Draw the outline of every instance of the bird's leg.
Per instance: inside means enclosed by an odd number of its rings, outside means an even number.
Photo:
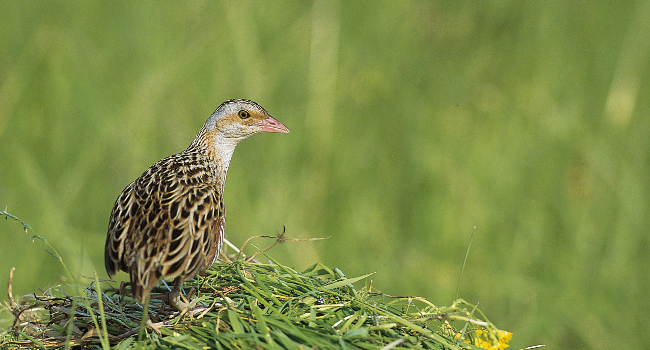
[[[174,282],[175,284],[172,290],[168,295],[168,300],[171,305],[180,312],[181,317],[186,314],[194,315],[201,312],[211,308],[212,307],[202,305],[193,307],[191,310],[189,307],[189,302],[181,293],[181,288],[184,281],[181,280],[180,277],[177,277]],[[182,297],[185,301],[181,301]]]
[[[123,297],[126,293],[126,287],[127,283],[125,281],[121,281],[120,283],[119,292],[120,297]]]
[[[177,310],[183,313],[187,310],[188,304],[182,301],[181,300],[181,289],[184,282],[181,277],[177,277],[174,282],[174,286],[172,290],[168,293],[168,299],[171,305]]]

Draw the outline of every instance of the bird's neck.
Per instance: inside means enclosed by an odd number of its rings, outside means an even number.
[[[218,168],[219,176],[224,178],[221,180],[225,183],[225,179],[234,150],[239,141],[238,139],[228,138],[224,137],[217,132],[209,132],[202,128],[188,149],[192,149],[201,153],[211,158]]]

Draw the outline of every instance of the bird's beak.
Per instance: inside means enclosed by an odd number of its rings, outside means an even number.
[[[274,118],[270,116],[265,119],[257,123],[253,124],[261,128],[261,131],[266,132],[285,133],[289,133],[289,129],[283,124]]]

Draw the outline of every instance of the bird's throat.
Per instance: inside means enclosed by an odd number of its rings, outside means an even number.
[[[236,147],[240,140],[220,137],[216,137],[215,140],[215,146],[217,157],[222,161],[224,176],[227,171],[233,154]]]

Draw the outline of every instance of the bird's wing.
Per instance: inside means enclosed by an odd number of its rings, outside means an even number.
[[[110,275],[120,269],[129,272],[135,296],[140,299],[150,291],[160,278],[168,279],[178,277],[185,280],[206,269],[215,259],[220,249],[225,219],[222,194],[205,179],[211,175],[204,169],[185,165],[182,161],[170,157],[162,160],[151,167],[139,178],[128,186],[118,198],[112,212],[106,246],[105,260],[107,271]]]
[[[131,229],[131,225],[136,221],[132,218],[139,212],[138,208],[138,204],[133,198],[133,190],[136,182],[134,181],[125,188],[117,199],[113,207],[110,218],[107,237],[105,245],[105,264],[106,270],[109,276],[113,275],[120,270],[127,271],[128,267],[123,260],[125,239]]]

